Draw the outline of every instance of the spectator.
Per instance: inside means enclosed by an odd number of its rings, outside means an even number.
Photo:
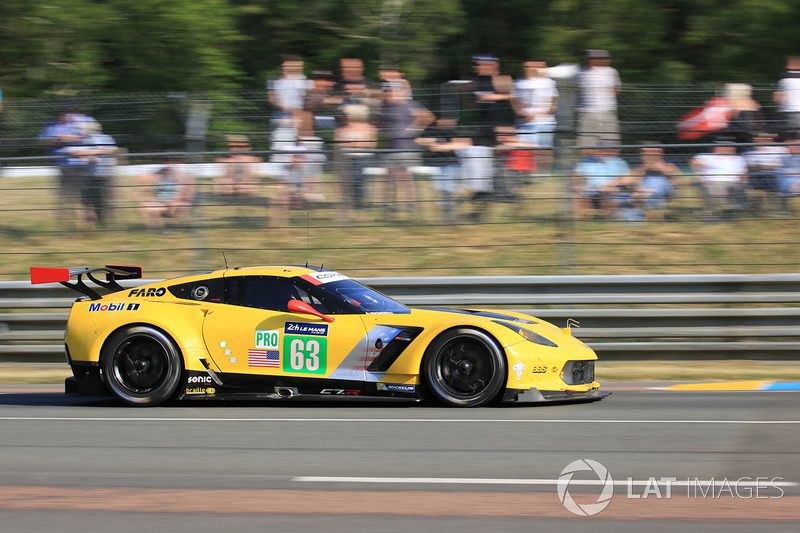
[[[606,218],[614,218],[621,186],[628,183],[629,166],[619,155],[619,149],[606,147],[599,149],[583,149],[584,158],[579,162],[574,171],[572,190],[574,195],[576,216],[581,217],[592,209],[599,211]]]
[[[67,149],[72,155],[81,158],[84,162],[84,171],[80,186],[80,192],[82,207],[79,213],[79,221],[83,229],[94,229],[96,223],[103,223],[108,206],[116,161],[114,154],[117,150],[114,139],[110,136],[102,133],[102,128],[99,122],[92,120],[82,120],[79,124],[82,136],[81,145],[73,146]]]
[[[621,87],[621,82],[617,70],[610,66],[610,54],[605,50],[587,50],[589,67],[580,74],[579,78],[580,96],[581,100],[579,108],[578,125],[578,146],[620,145],[620,133],[617,115],[617,95]]]
[[[522,139],[517,133],[514,127],[502,126],[495,129],[496,138],[495,153],[498,160],[495,171],[494,180],[494,199],[503,202],[516,202],[518,193],[524,184],[525,178],[536,170],[536,161],[534,151],[530,149],[536,145]]]
[[[243,135],[228,135],[226,140],[229,154],[214,160],[222,165],[222,175],[215,178],[214,189],[216,194],[229,196],[256,195],[259,181],[258,165],[264,161],[261,157],[248,154],[251,149],[251,145],[247,137]]]
[[[377,145],[377,128],[368,122],[369,110],[367,106],[363,105],[350,104],[344,108],[344,124],[336,129],[334,140],[337,151],[336,160],[337,173],[342,187],[344,200],[342,204],[345,209],[346,216],[353,216],[352,209],[361,210],[366,207],[366,179],[364,171],[367,167],[374,164],[376,158],[374,152],[361,150],[374,150]]]
[[[352,104],[361,105],[365,105],[371,108],[377,105],[373,100],[371,93],[371,84],[368,79],[364,77],[364,67],[361,59],[353,58],[341,58],[340,65],[341,76],[334,86],[333,92],[340,106],[340,117],[343,121],[345,118],[342,114],[345,106]]]
[[[483,146],[495,146],[495,128],[499,126],[513,126],[514,114],[511,104],[513,85],[513,79],[509,76],[500,74],[500,65],[498,59],[492,56],[479,55],[473,57],[473,67],[475,74],[472,84],[474,102],[478,110],[478,125],[476,135],[473,140],[476,145]]]
[[[778,89],[774,92],[773,99],[778,106],[778,111],[782,115],[781,126],[784,132],[797,131],[800,127],[800,56],[788,56],[786,60],[786,72],[784,76],[778,83]]]
[[[268,81],[269,102],[278,109],[278,120],[289,117],[292,119],[292,126],[296,129],[300,128],[302,121],[302,114],[306,96],[311,87],[311,83],[304,74],[304,60],[297,56],[286,56],[283,60],[281,68],[281,76],[276,80]]]
[[[167,220],[188,222],[188,215],[194,200],[195,189],[193,180],[182,171],[180,158],[168,158],[165,165],[154,174],[140,176],[136,181],[139,187],[139,204],[145,225],[152,230],[164,230]]]
[[[726,99],[730,108],[730,119],[726,133],[733,135],[735,143],[750,143],[756,133],[764,130],[765,120],[759,104],[751,97],[752,87],[748,84],[730,83],[725,86]]]
[[[761,144],[765,143],[774,143],[775,139],[773,134],[765,132],[759,132],[753,140],[756,145],[753,149],[746,152],[744,156],[748,166],[750,190],[759,191],[764,198],[759,195],[753,194],[751,200],[751,207],[757,210],[761,208],[764,201],[776,198],[778,191],[778,183],[780,171],[785,159],[789,154],[789,150],[784,146]]]
[[[46,126],[39,136],[39,140],[45,143],[51,147],[50,155],[58,156],[55,162],[59,169],[60,194],[66,221],[62,219],[67,225],[73,224],[76,228],[80,226],[81,216],[81,190],[85,175],[87,161],[72,152],[80,148],[83,138],[77,114],[62,112],[56,120]]]
[[[746,159],[736,153],[736,146],[731,143],[732,137],[725,135],[720,135],[715,142],[712,152],[699,154],[690,160],[690,165],[699,182],[704,198],[704,211],[706,216],[717,217],[723,214],[723,210],[728,203],[736,209],[743,209],[747,207],[746,189],[748,178],[748,171]]]
[[[641,164],[632,170],[631,175],[630,185],[634,187],[636,204],[642,204],[646,209],[649,217],[654,216],[659,219],[664,219],[664,209],[666,201],[672,194],[683,174],[677,166],[665,160],[663,148],[654,146],[644,146],[640,148]],[[644,145],[652,145],[657,143],[645,140]]]
[[[800,195],[800,132],[793,130],[786,133],[785,143],[791,143],[786,147],[788,151],[788,155],[783,159],[781,167],[778,174],[778,191],[780,195],[783,209],[788,211],[788,197]]]
[[[405,90],[409,98],[413,98],[413,93],[410,85],[402,72],[396,69],[384,69],[379,71],[379,75],[382,85],[388,85],[393,89]]]
[[[299,133],[300,137],[314,137],[316,132],[325,133],[335,130],[337,110],[341,102],[333,93],[335,81],[332,73],[327,71],[315,71],[312,73],[313,79],[313,85],[307,94],[304,105],[303,120]]]
[[[461,166],[455,152],[461,148],[471,146],[471,139],[460,134],[457,129],[457,120],[449,118],[440,118],[420,137],[416,139],[417,143],[429,150],[428,163],[438,169],[438,173],[434,177],[434,189],[440,197],[439,201],[444,223],[453,223],[454,194],[462,179]]]
[[[435,120],[435,115],[411,99],[409,91],[403,84],[393,84],[386,82],[383,88],[384,99],[380,121],[383,132],[387,138],[387,148],[393,150],[385,155],[388,173],[384,188],[383,200],[390,203],[393,208],[398,201],[410,211],[415,207],[416,193],[412,168],[421,166],[421,155],[415,140],[423,130]]]
[[[537,146],[549,148],[536,151],[539,172],[549,173],[552,165],[552,148],[554,144],[554,135],[556,124],[555,114],[557,107],[559,95],[556,82],[545,75],[547,64],[543,61],[525,61],[524,66],[525,78],[515,81],[513,100],[516,112],[520,120],[517,130],[522,140]]]

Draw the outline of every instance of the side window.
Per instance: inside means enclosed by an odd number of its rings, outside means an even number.
[[[221,278],[216,278],[169,286],[170,293],[177,298],[196,301],[200,301],[220,303],[224,301],[224,280]]]
[[[288,311],[287,305],[290,300],[295,299],[300,299],[296,289],[292,283],[286,278],[272,278],[260,276],[246,276],[241,278],[240,293],[240,301],[243,306],[284,312]]]

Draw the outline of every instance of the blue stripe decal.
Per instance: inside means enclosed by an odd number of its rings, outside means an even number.
[[[772,383],[768,385],[760,390],[773,391],[800,391],[800,382],[789,382],[785,383]]]

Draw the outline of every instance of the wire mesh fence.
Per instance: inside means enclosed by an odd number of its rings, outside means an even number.
[[[102,262],[144,264],[153,275],[164,276],[223,266],[220,249],[236,264],[296,264],[308,261],[360,275],[749,272],[793,272],[800,263],[796,210],[797,144],[772,137],[751,139],[752,143],[713,143],[710,135],[689,144],[676,142],[677,120],[719,93],[717,87],[625,86],[619,95],[620,145],[588,147],[575,145],[575,88],[562,82],[554,149],[545,149],[506,139],[485,147],[471,142],[442,154],[422,144],[415,148],[386,149],[384,124],[374,120],[374,143],[351,147],[337,132],[343,118],[338,112],[315,122],[314,136],[283,135],[281,118],[263,93],[126,95],[5,102],[1,133],[0,278],[21,279],[31,264],[78,266]],[[106,153],[59,152],[42,137],[63,110],[93,117],[113,139],[115,151]],[[414,99],[440,116],[456,118],[458,138],[471,138],[480,126],[478,114],[451,85],[414,92]],[[755,85],[751,94],[764,111],[761,129],[777,132],[780,118],[770,102],[773,87]]]

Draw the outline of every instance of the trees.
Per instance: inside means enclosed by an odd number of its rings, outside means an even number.
[[[0,3],[0,85],[8,97],[44,94],[67,94],[91,91],[191,91],[262,87],[266,78],[276,76],[283,53],[303,55],[309,68],[333,70],[339,57],[361,57],[372,76],[382,64],[399,66],[414,83],[435,83],[470,75],[469,58],[473,53],[491,53],[501,58],[510,73],[519,74],[518,65],[527,58],[538,57],[554,62],[577,62],[586,48],[608,48],[625,81],[671,83],[714,81],[770,81],[779,77],[785,55],[800,53],[800,39],[794,29],[800,21],[800,8],[794,0],[309,0],[301,4],[288,0],[104,0],[5,0]]]

